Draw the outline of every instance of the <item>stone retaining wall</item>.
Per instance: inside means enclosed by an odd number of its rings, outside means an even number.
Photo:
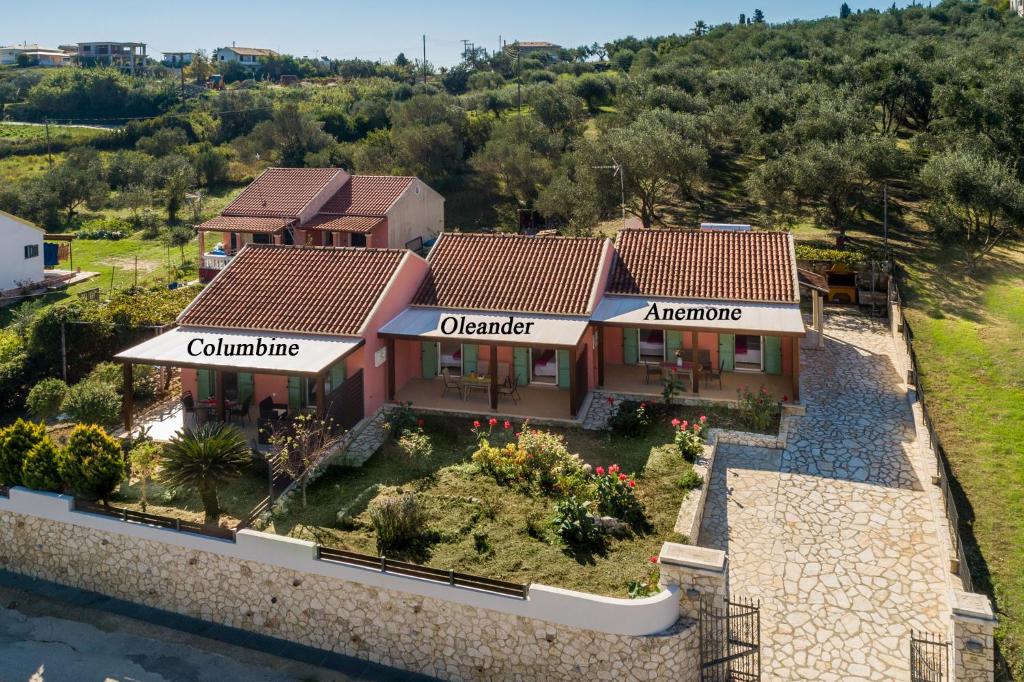
[[[14,488],[7,499],[0,496],[0,565],[5,569],[203,619],[445,679],[504,680],[552,679],[607,680],[696,680],[699,675],[697,634],[693,622],[679,618],[679,592],[676,586],[644,599],[632,600],[599,597],[534,584],[528,600],[518,599],[316,559],[313,543],[244,529],[235,543],[73,511],[68,497]]]

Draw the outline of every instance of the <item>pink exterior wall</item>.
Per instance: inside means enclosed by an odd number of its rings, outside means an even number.
[[[396,316],[410,303],[427,271],[428,267],[427,262],[409,251],[399,266],[398,271],[389,288],[384,293],[378,306],[368,319],[363,334],[365,344],[352,355],[361,354],[364,373],[364,410],[367,417],[387,401],[387,361],[379,367],[374,367],[374,354],[378,349],[386,348],[386,340],[378,336],[379,329]],[[402,365],[396,363],[396,390],[398,386],[398,370]],[[418,347],[413,355],[416,361],[419,361]],[[399,362],[410,362],[406,357]],[[388,362],[393,362],[394,358],[388,358]]]
[[[283,375],[255,374],[253,378],[254,387],[253,400],[253,407],[268,396],[272,396],[274,403],[284,404],[288,404],[288,377]],[[253,414],[258,414],[254,410]]]
[[[180,378],[182,395],[187,393],[191,393],[195,399],[200,399],[205,396],[197,396],[197,373],[195,369],[185,368],[180,369]]]
[[[366,235],[367,239],[367,247],[380,248],[403,248],[405,244],[388,244],[388,224],[386,218],[380,225],[374,228],[371,232]]]
[[[395,381],[396,391],[401,389],[411,378],[422,378],[421,349],[421,341],[401,340],[396,340],[395,349]]]

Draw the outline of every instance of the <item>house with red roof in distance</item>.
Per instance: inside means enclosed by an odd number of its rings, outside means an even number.
[[[352,175],[340,168],[268,168],[216,217],[199,225],[200,254],[200,280],[209,281],[247,244],[267,244],[411,249],[420,252],[424,243],[440,234],[444,228],[444,198],[416,177],[400,176]]]

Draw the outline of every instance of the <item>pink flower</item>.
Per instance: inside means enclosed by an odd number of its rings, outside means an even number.
[[[596,475],[601,476],[605,475],[605,470],[603,466],[598,466],[595,470]]]
[[[489,426],[493,427],[494,426],[498,423],[496,418],[491,417],[488,422]]]
[[[683,420],[680,424],[680,429],[684,429],[688,428],[689,422],[685,420]]]
[[[614,397],[610,396],[607,399],[608,402],[610,406],[614,406]]]
[[[625,474],[621,473],[620,473],[618,477],[619,480],[622,481],[626,479],[627,477]]]
[[[653,555],[649,557],[649,562],[653,564],[659,563],[658,562],[659,558],[657,555]]]
[[[782,398],[782,402],[787,402],[788,400],[788,396],[786,395],[785,394]]]
[[[677,418],[673,418],[670,424],[674,427],[678,427],[681,423],[679,419]]]
[[[629,480],[628,482],[628,486],[631,488],[635,488],[635,480]]]
[[[616,464],[614,464],[609,467],[609,473],[613,473],[612,474],[616,473],[620,471],[620,466]]]
[[[706,422],[706,416],[701,415],[703,416],[700,417],[700,421],[702,424]]]
[[[510,421],[506,420],[505,420],[503,425],[505,430],[511,429],[512,425]]]
[[[693,425],[693,429],[695,432],[699,432],[701,429],[701,425],[696,423]]]
[[[479,421],[478,420],[474,420],[473,425],[473,427],[478,429],[481,425]]]

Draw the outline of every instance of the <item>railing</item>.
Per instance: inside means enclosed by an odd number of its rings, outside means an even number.
[[[899,288],[898,267],[893,263],[889,298],[891,303],[896,305],[898,316],[897,320],[905,344],[910,363],[908,371],[907,383],[915,387],[916,397],[922,411],[922,418],[928,433],[929,441],[936,458],[936,468],[941,488],[950,537],[956,559],[956,573],[960,578],[966,591],[973,592],[973,582],[960,534],[960,516],[955,498],[950,488],[952,473],[948,459],[929,412],[923,389],[920,383],[920,370],[913,344],[913,333],[910,325],[903,313],[902,296]]]
[[[232,257],[227,255],[203,254],[201,258],[201,268],[205,269],[218,270],[222,269],[228,265]]]
[[[231,541],[235,540],[235,529],[216,526],[210,526],[175,518],[140,512],[124,508],[111,507],[98,504],[75,497],[74,506],[75,511],[97,514],[118,519],[124,522],[131,522],[188,533],[202,535]]]
[[[910,651],[910,674],[911,682],[947,682],[949,678],[949,643],[939,637],[924,633],[912,631]]]
[[[430,567],[412,563],[389,559],[383,556],[374,556],[317,545],[317,559],[346,564],[360,567],[379,570],[383,573],[391,573],[428,580],[449,585],[469,588],[524,599],[528,597],[529,585],[519,584]]]

